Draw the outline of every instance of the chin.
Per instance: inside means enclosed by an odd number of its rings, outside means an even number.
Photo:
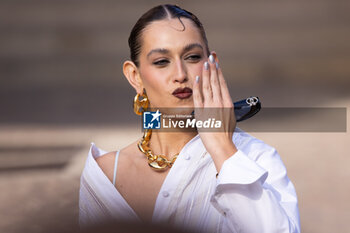
[[[187,102],[183,102],[175,103],[173,106],[173,108],[189,108],[193,109],[194,108],[194,104],[193,101],[185,101]]]
[[[162,112],[169,114],[182,114],[189,115],[193,112],[194,108],[194,105],[192,100],[191,102],[185,103],[178,103],[166,104],[161,106],[155,107],[153,105],[152,109],[159,109],[161,113]]]
[[[176,108],[174,105],[173,110],[178,114],[185,114],[187,115],[192,113],[194,109],[194,105],[192,101],[191,103],[185,104],[181,104],[176,106]]]

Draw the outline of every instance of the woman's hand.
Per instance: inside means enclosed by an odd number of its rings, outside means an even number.
[[[204,145],[214,161],[218,173],[219,172],[224,161],[233,155],[237,150],[237,149],[232,141],[232,136],[236,125],[236,121],[234,113],[234,107],[224,78],[221,70],[218,64],[218,60],[214,58],[215,53],[213,52],[203,66],[202,77],[197,76],[193,87],[193,96],[195,111],[195,117],[197,121],[202,120],[204,121],[210,118],[221,121],[221,129],[205,128],[199,128],[198,132],[202,140]]]

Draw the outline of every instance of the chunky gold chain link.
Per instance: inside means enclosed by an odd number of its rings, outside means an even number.
[[[148,144],[152,134],[152,129],[147,129],[149,130],[145,130],[144,134],[138,145],[139,150],[147,156],[149,166],[156,170],[164,170],[168,168],[171,168],[172,166],[175,162],[177,158],[178,154],[177,154],[170,160],[168,160],[166,156],[162,155],[154,155]]]

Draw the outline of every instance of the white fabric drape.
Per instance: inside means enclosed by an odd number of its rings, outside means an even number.
[[[296,193],[293,185],[287,176],[286,169],[275,149],[237,128],[233,136],[233,141],[238,149],[236,153],[225,161],[217,179],[214,163],[210,156],[206,151],[198,135],[185,145],[167,176],[161,188],[157,198],[151,222],[166,222],[185,229],[190,229],[196,232],[224,233],[233,232],[254,232],[263,233],[300,232],[300,224]],[[141,221],[133,210],[105,175],[94,159],[106,153],[92,143],[81,178],[79,206],[79,221],[81,226],[98,223],[106,219],[113,219],[133,221]]]

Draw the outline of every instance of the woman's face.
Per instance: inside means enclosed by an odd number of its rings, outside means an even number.
[[[184,25],[183,27],[179,19],[163,20],[153,22],[144,29],[141,39],[141,49],[139,57],[139,71],[143,86],[151,103],[151,107],[155,107],[159,108],[164,107],[193,107],[192,88],[194,80],[197,75],[201,76],[202,72],[203,64],[207,59],[208,55],[206,51],[206,46],[197,27],[187,18],[180,18]]]

